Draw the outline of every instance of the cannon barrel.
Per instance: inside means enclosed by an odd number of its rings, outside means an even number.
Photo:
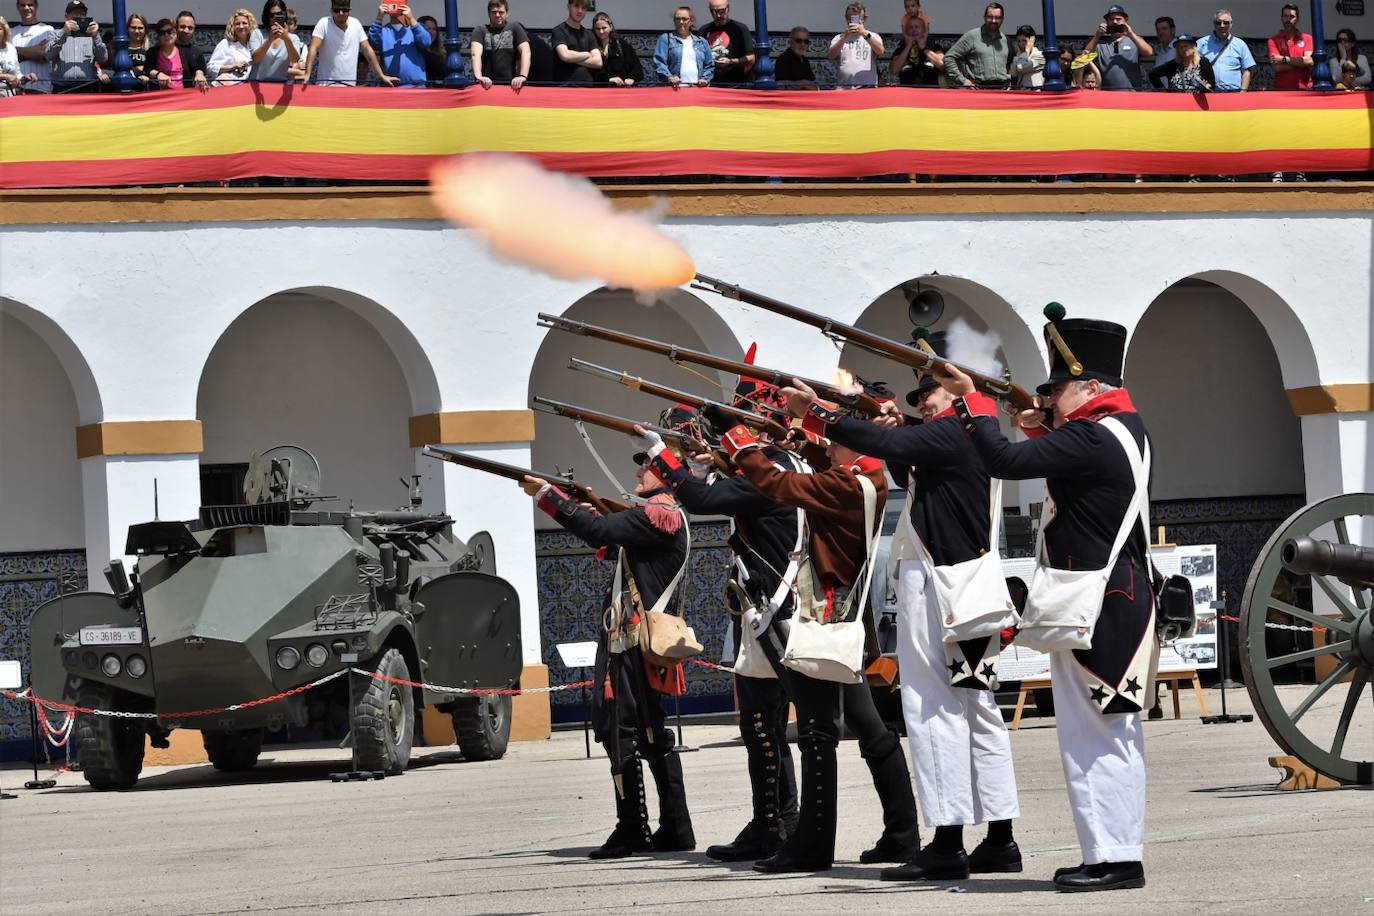
[[[1365,546],[1343,544],[1307,537],[1288,539],[1281,548],[1281,561],[1284,568],[1295,574],[1333,575],[1341,580],[1366,584],[1374,584],[1374,549]]]

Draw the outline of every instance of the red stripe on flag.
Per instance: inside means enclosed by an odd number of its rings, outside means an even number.
[[[891,151],[862,154],[794,154],[706,150],[653,153],[553,153],[534,156],[549,168],[597,177],[651,177],[706,173],[813,178],[915,173],[936,175],[1239,174],[1279,171],[1360,171],[1374,169],[1374,151],[1316,149],[1267,151],[1207,156],[1183,152],[1086,151],[1013,153]],[[380,181],[419,181],[427,179],[429,168],[441,156],[256,152],[221,156],[99,160],[80,162],[7,164],[0,173],[0,187],[17,188],[152,185],[272,176]]]

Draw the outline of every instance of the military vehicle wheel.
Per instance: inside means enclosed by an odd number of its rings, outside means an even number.
[[[226,772],[236,772],[248,770],[255,766],[260,755],[264,738],[264,730],[260,728],[228,732],[218,732],[206,731],[202,732],[202,739],[210,763],[218,770]]]
[[[415,722],[414,697],[411,687],[369,677],[366,686],[354,705],[351,717],[353,737],[359,770],[383,770],[389,775],[398,775],[404,771],[412,750]],[[374,669],[375,673],[409,682],[411,676],[403,655],[396,648],[389,648],[380,657]]]
[[[452,717],[458,743],[464,757],[471,761],[480,761],[500,759],[506,751],[511,731],[512,707],[512,697],[508,695],[484,695],[476,698],[458,700],[453,704]]]
[[[145,731],[142,721],[101,715],[78,714],[75,726],[75,739],[77,756],[84,778],[95,790],[122,790],[131,788],[136,782],[142,768],[145,745]],[[128,696],[112,686],[84,680],[78,691],[75,705],[93,709],[129,711]]]

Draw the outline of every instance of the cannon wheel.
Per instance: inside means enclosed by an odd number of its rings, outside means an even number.
[[[1247,580],[1240,620],[1241,666],[1256,713],[1280,747],[1327,776],[1349,784],[1374,783],[1374,759],[1356,760],[1345,738],[1361,707],[1374,670],[1374,620],[1371,616],[1371,590],[1350,587],[1331,576],[1312,575],[1313,588],[1324,592],[1341,614],[1336,618],[1321,616],[1275,597],[1275,587],[1282,573],[1281,546],[1290,538],[1309,536],[1349,543],[1349,519],[1374,518],[1374,493],[1340,495],[1309,505],[1290,516],[1268,539]],[[1275,689],[1273,671],[1284,664],[1325,656],[1335,661],[1335,668],[1290,709],[1285,707]],[[1270,657],[1266,647],[1267,624],[1277,617],[1288,625],[1327,627],[1326,645]],[[1303,716],[1332,690],[1342,703],[1339,721],[1332,732],[1313,726]],[[1338,683],[1349,674],[1349,684]]]

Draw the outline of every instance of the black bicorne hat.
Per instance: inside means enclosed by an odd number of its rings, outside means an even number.
[[[1041,396],[1048,395],[1055,384],[1064,381],[1084,381],[1094,379],[1119,388],[1123,383],[1123,371],[1127,329],[1114,322],[1082,318],[1064,318],[1063,305],[1052,303],[1044,310],[1049,320],[1044,330],[1050,356],[1050,367],[1048,380],[1036,389]]]

